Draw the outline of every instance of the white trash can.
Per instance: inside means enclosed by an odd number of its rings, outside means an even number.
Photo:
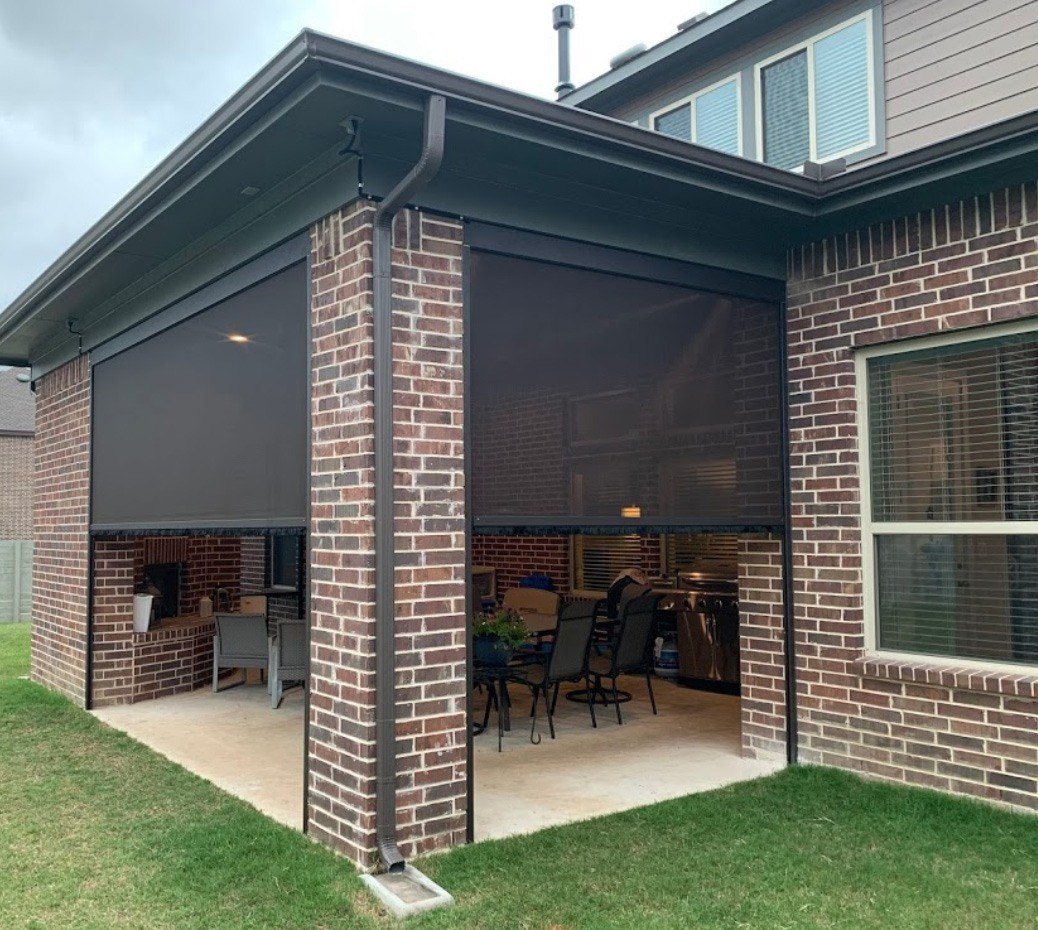
[[[153,600],[155,596],[148,594],[138,594],[134,596],[134,619],[133,624],[134,632],[142,633],[148,631],[149,627]]]

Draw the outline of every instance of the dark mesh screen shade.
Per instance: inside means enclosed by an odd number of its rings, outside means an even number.
[[[772,304],[598,272],[485,253],[474,253],[470,271],[472,455],[473,510],[477,526],[554,520],[561,524],[596,525],[633,514],[656,526],[781,524],[780,371],[777,307]]]
[[[306,334],[307,294],[305,263],[299,263],[93,367],[93,430],[92,523],[98,529],[303,526],[307,491]],[[231,341],[232,334],[248,341]]]

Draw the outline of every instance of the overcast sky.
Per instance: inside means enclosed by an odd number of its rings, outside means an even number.
[[[0,310],[178,143],[305,26],[377,48],[533,94],[551,97],[555,79],[555,38],[551,25],[552,0],[0,0]],[[577,0],[573,50],[574,79],[578,84],[605,70],[612,55],[638,42],[653,43],[674,32],[676,25],[698,12],[723,6],[727,0]]]

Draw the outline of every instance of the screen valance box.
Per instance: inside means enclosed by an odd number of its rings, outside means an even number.
[[[474,250],[470,262],[470,383],[473,519],[476,530],[561,525],[585,527],[584,532],[621,527],[774,527],[782,524],[781,355],[779,306],[776,302]]]
[[[92,529],[96,532],[142,529],[269,528],[305,525],[307,490],[307,275],[305,262],[298,262],[93,366],[92,469]]]

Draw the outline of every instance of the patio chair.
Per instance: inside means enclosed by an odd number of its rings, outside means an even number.
[[[531,742],[540,742],[534,739],[539,699],[543,695],[548,718],[551,738],[555,740],[554,714],[562,682],[583,682],[590,690],[591,682],[588,671],[589,650],[595,622],[593,601],[578,601],[566,605],[560,614],[550,649],[539,663],[527,667],[523,680],[533,691],[531,711]],[[593,701],[588,701],[593,726],[597,727]]]
[[[307,676],[308,670],[305,621],[300,619],[278,619],[271,642],[269,680],[272,709],[278,709],[282,701],[286,682],[303,684]]]
[[[652,656],[651,651],[656,615],[656,608],[661,595],[644,594],[626,602],[621,610],[616,637],[600,649],[606,650],[590,658],[588,670],[594,686],[588,700],[591,705],[600,696],[603,704],[614,703],[619,724],[623,723],[620,707],[621,699],[616,679],[623,674],[641,674],[645,676],[653,714],[658,714],[651,681],[652,671]],[[611,679],[611,697],[602,684],[605,678]]]
[[[213,642],[213,663],[212,686],[215,693],[245,682],[246,675],[239,682],[221,687],[219,683],[219,669],[224,668],[257,668],[267,671],[270,661],[270,651],[265,614],[223,613],[214,613],[216,629]]]

